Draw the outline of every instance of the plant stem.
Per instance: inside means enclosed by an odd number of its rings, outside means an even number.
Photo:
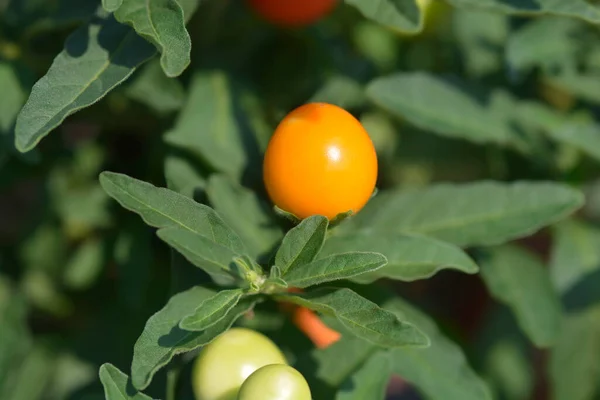
[[[166,400],[176,400],[177,386],[180,370],[179,362],[177,365],[170,366],[167,372],[166,393]]]

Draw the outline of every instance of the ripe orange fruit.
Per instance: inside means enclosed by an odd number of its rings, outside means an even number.
[[[299,329],[314,343],[317,348],[325,348],[336,342],[340,339],[341,335],[340,333],[330,328],[325,324],[321,320],[316,313],[311,310],[304,307],[297,307],[293,314],[293,324]]]
[[[248,0],[249,4],[258,14],[271,23],[282,26],[295,27],[312,24],[333,10],[338,0]]]
[[[263,177],[268,194],[274,203],[283,210],[303,219],[312,215],[322,215],[332,220],[337,214],[349,211],[357,212],[362,209],[371,197],[376,184],[378,168],[377,157],[374,146],[368,134],[359,121],[347,111],[335,105],[324,103],[310,103],[299,107],[288,114],[280,123],[267,146],[263,167]]]

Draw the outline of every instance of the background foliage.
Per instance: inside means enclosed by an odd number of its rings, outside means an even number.
[[[319,254],[327,223],[313,218],[286,236],[276,262],[291,269],[285,278],[300,285],[321,283],[293,270],[292,257],[299,243],[313,243],[298,265],[351,279],[335,285],[352,289],[318,292],[293,300],[331,314],[325,321],[344,332],[344,339],[326,350],[317,350],[270,301],[259,304],[252,319],[242,318],[237,323],[263,331],[275,340],[309,381],[315,399],[362,399],[385,391],[390,375],[389,399],[516,399],[594,400],[600,398],[600,173],[600,30],[600,7],[584,0],[437,0],[425,19],[414,0],[345,0],[326,19],[303,29],[277,28],[258,18],[242,0],[0,0],[0,274],[0,397],[4,400],[104,399],[133,398],[164,398],[167,374],[161,369],[175,354],[198,347],[211,333],[224,330],[253,303],[236,292],[221,295],[223,304],[235,303],[216,322],[199,315],[178,324],[216,291],[210,277],[191,264],[202,265],[218,284],[236,278],[207,262],[206,254],[189,253],[186,243],[202,240],[203,216],[224,229],[214,243],[232,240],[217,258],[238,255],[250,270],[268,262],[291,224],[274,212],[261,184],[261,156],[276,124],[291,109],[309,101],[328,101],[348,109],[362,121],[375,143],[380,161],[379,192],[362,212],[332,229]],[[405,336],[390,337],[384,325],[378,340],[364,341],[359,331],[347,332],[337,295],[347,304],[380,308],[383,321],[403,321]],[[203,331],[181,347],[162,343],[160,355],[143,349],[156,348],[165,320],[172,327]],[[177,399],[192,399],[188,375],[193,352],[176,357],[172,364],[183,367]],[[352,276],[347,270],[356,259],[329,259],[337,254],[356,251],[382,253],[387,261],[383,268],[377,254],[366,255]],[[410,340],[430,347],[385,348],[374,345]],[[128,376],[147,395],[127,393]],[[173,220],[199,224],[187,230],[171,226]],[[141,3],[148,4],[149,13],[134,13]],[[161,212],[147,211],[148,203]]]

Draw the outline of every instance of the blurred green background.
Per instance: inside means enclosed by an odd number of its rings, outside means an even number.
[[[33,151],[22,154],[14,149],[14,122],[34,83],[45,73],[68,35],[97,9],[97,0],[0,0],[0,208],[0,400],[89,400],[105,398],[96,374],[101,363],[110,362],[127,372],[134,346],[147,318],[163,306],[170,293],[170,251],[138,217],[118,207],[100,188],[97,177],[102,170],[118,171],[159,186],[171,185],[202,199],[205,178],[220,167],[246,171],[241,178],[245,185],[263,194],[260,176],[261,152],[275,126],[288,111],[308,101],[327,101],[346,107],[364,123],[378,150],[380,165],[379,189],[421,187],[440,181],[466,182],[481,179],[562,181],[583,189],[589,197],[585,208],[576,217],[518,243],[535,252],[555,270],[551,271],[568,313],[572,348],[563,347],[564,359],[573,363],[573,386],[588,385],[572,400],[596,400],[595,388],[600,382],[600,315],[597,308],[600,298],[600,128],[597,124],[600,95],[600,33],[597,26],[574,18],[513,16],[452,7],[437,0],[421,34],[406,35],[367,20],[354,8],[341,4],[326,19],[303,29],[277,28],[260,19],[241,1],[203,1],[188,26],[193,43],[192,66],[178,79],[166,79],[156,59],[141,67],[134,76],[99,102],[69,118]],[[565,373],[549,362],[551,352],[534,348],[521,334],[513,317],[504,307],[491,300],[479,277],[444,271],[432,279],[410,283],[379,282],[423,307],[437,320],[443,330],[463,347],[476,370],[488,380],[499,399],[567,399],[552,392],[552,378]],[[480,119],[475,128],[497,129],[493,122],[509,113],[522,137],[509,143],[496,143],[421,122],[424,117],[454,108],[457,130],[473,124],[473,116],[455,96],[470,96],[491,119]],[[212,147],[213,159],[207,159],[202,143],[183,143],[171,132],[186,115],[195,114],[198,131],[218,122],[231,125],[229,141],[251,132],[257,145]],[[364,91],[373,78],[405,72],[411,83],[395,89],[406,90],[409,101],[417,110],[411,117],[379,107],[377,96]],[[584,129],[557,135],[551,127],[566,120]],[[457,92],[419,98],[419,91],[437,90],[440,81]],[[164,376],[159,374],[147,394],[162,397]],[[420,395],[404,387],[389,399],[418,399]],[[186,287],[207,279],[199,273],[184,280]]]

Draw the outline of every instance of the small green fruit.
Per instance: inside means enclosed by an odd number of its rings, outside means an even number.
[[[309,386],[302,374],[295,369],[287,365],[279,364],[271,364],[263,367],[257,370],[246,379],[240,389],[237,400],[311,400],[311,394]]]
[[[240,387],[246,378],[259,368],[271,364],[287,364],[285,357],[278,347],[269,338],[258,332],[244,328],[233,328],[218,337],[212,342],[203,348],[195,362],[192,374],[193,389],[197,400],[235,400]]]

